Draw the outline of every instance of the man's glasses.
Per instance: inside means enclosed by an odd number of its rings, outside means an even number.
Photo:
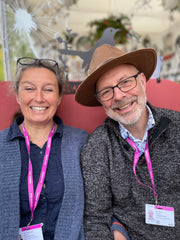
[[[141,73],[139,72],[135,75],[134,75],[122,80],[116,85],[115,86],[106,88],[101,90],[95,94],[95,97],[102,102],[107,101],[113,98],[114,96],[114,88],[116,88],[117,87],[120,91],[125,92],[127,92],[133,89],[137,86],[137,76]]]
[[[55,67],[59,68],[58,64],[55,60],[49,59],[39,59],[28,57],[21,57],[23,58],[19,58],[17,61],[17,65],[30,65],[34,66],[32,65],[36,66],[40,65],[46,67]]]

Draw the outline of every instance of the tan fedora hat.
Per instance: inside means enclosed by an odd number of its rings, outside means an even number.
[[[147,80],[149,80],[155,69],[157,61],[157,55],[155,50],[150,48],[142,49],[137,50],[129,53],[126,53],[117,48],[110,45],[104,44],[97,48],[96,49],[92,57],[89,69],[89,74],[85,80],[80,84],[76,92],[75,96],[75,100],[79,103],[86,106],[97,106],[101,105],[94,95],[95,95],[95,89],[97,80],[107,71],[119,65],[126,64],[131,64],[135,66],[139,71],[145,74]]]

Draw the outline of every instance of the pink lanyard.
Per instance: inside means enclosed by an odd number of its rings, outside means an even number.
[[[31,220],[29,224],[27,225],[31,225],[30,224],[33,219],[34,215],[34,211],[38,203],[40,195],[44,181],[46,173],[47,166],[49,158],[51,147],[52,137],[55,131],[55,122],[49,134],[47,142],[47,145],[44,157],[41,172],[35,193],[34,195],[33,178],[33,171],[32,164],[30,156],[30,142],[28,134],[24,126],[24,121],[22,124],[22,128],[25,139],[27,149],[29,158],[28,178],[28,187],[29,201],[31,212]]]
[[[155,196],[156,206],[157,204],[157,195],[155,191],[154,177],[153,174],[152,165],[149,153],[148,142],[148,138],[147,140],[144,152],[145,153],[145,157],[148,168],[149,173],[152,185],[152,187],[146,185],[141,182],[138,178],[136,172],[136,167],[139,160],[139,150],[135,143],[128,137],[127,139],[126,139],[128,143],[132,146],[135,151],[133,167],[133,171],[137,180],[140,184],[153,190],[154,198]]]

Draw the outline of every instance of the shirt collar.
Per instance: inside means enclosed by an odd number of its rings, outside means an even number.
[[[56,130],[55,134],[59,134],[57,135],[62,136],[63,128],[63,123],[62,119],[57,116],[54,116],[54,121],[58,126],[57,130]]]
[[[24,136],[20,130],[19,127],[19,125],[23,122],[24,118],[22,117],[18,117],[18,119],[17,117],[11,126],[10,125],[9,131],[7,136],[7,140],[12,140],[16,138],[24,138]],[[60,136],[62,136],[63,126],[63,121],[58,116],[54,116],[54,120],[55,122],[58,126],[58,127],[55,133],[56,134]]]
[[[148,130],[154,127],[155,123],[155,121],[151,110],[147,104],[146,106],[148,110],[149,114],[149,115],[147,127],[142,141],[148,140],[147,139]],[[130,137],[134,142],[138,139],[134,137],[133,137],[131,133],[120,123],[119,122],[119,126],[122,137],[125,139],[128,137]]]
[[[19,126],[23,121],[23,117],[19,117],[17,118],[16,118],[11,126],[10,125],[9,131],[7,136],[7,140],[9,140],[9,141],[19,137],[23,137],[22,138],[24,137],[19,128]]]

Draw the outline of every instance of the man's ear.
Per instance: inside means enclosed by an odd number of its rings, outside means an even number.
[[[146,90],[146,84],[147,80],[146,77],[143,72],[142,72],[139,77],[140,77],[141,82],[143,87],[144,87],[144,90]]]

